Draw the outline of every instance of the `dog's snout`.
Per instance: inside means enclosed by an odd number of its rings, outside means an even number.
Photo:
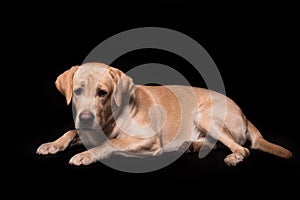
[[[92,121],[93,123],[95,117],[93,113],[89,111],[84,111],[80,113],[79,116],[80,123],[87,126],[92,124]]]

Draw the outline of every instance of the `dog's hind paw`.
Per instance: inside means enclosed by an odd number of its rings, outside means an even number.
[[[244,157],[242,154],[238,153],[233,153],[229,155],[224,159],[225,164],[229,166],[235,166],[239,163],[243,161]]]
[[[192,147],[191,142],[185,141],[185,143],[184,141],[178,149],[178,152],[181,153],[189,153],[193,152],[193,148]]]

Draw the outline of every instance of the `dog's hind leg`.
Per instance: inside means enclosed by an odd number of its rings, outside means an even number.
[[[221,121],[223,120],[216,118],[212,119],[210,113],[208,112],[203,112],[201,117],[202,120],[198,121],[198,128],[207,134],[209,134],[205,137],[210,137],[215,140],[215,142],[219,141],[222,143],[231,150],[232,153],[227,156],[224,160],[225,163],[230,166],[235,166],[245,158],[249,156],[250,152],[248,149],[242,146],[236,142],[230,133],[230,131],[226,128],[226,124]]]
[[[193,153],[198,152],[205,149],[206,150],[216,149],[217,147],[213,142],[209,141],[209,139],[204,137],[200,137],[199,139],[192,141],[187,141],[183,142],[181,146],[179,147],[178,151],[180,152]]]

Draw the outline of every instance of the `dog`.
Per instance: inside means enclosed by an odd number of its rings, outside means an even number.
[[[114,155],[120,155],[129,156],[133,154],[144,156],[155,156],[171,151],[199,152],[203,148],[217,148],[215,141],[230,149],[231,153],[224,158],[224,162],[229,166],[235,166],[250,155],[249,149],[245,146],[246,142],[250,142],[250,148],[260,150],[287,159],[293,156],[289,150],[264,139],[259,131],[245,116],[237,104],[223,94],[205,88],[191,87],[178,85],[158,86],[134,85],[133,80],[120,70],[102,63],[93,62],[72,67],[58,76],[55,83],[56,87],[61,94],[65,96],[67,104],[73,103],[75,129],[67,132],[55,141],[45,143],[38,147],[36,153],[44,155],[56,153],[74,145],[89,143],[93,146],[85,151],[74,155],[68,162],[73,165],[87,165],[97,162],[97,160],[106,159]],[[100,128],[104,134],[95,134]]]

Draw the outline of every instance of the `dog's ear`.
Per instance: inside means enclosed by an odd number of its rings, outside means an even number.
[[[58,76],[55,82],[56,87],[60,92],[60,93],[64,95],[66,99],[67,104],[68,106],[71,101],[72,97],[73,90],[72,92],[73,86],[73,78],[74,74],[78,68],[80,66],[74,66],[67,70],[63,73]]]
[[[109,73],[112,78],[114,83],[114,87],[112,97],[116,105],[116,106],[120,107],[123,103],[129,102],[129,100],[132,95],[134,91],[134,84],[131,78],[118,69],[111,67],[109,69]]]

